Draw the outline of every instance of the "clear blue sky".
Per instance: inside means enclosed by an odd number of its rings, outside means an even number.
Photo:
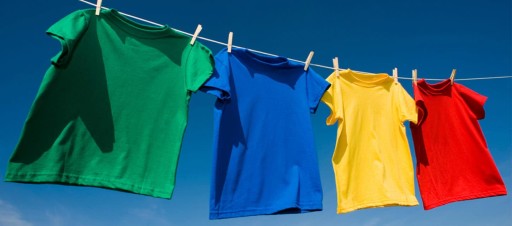
[[[324,211],[304,214],[250,217],[212,221],[208,220],[209,189],[212,153],[212,110],[214,97],[200,93],[193,95],[190,107],[190,116],[179,163],[176,188],[172,200],[167,200],[97,188],[51,185],[20,184],[3,182],[7,161],[14,148],[44,73],[49,66],[50,59],[60,48],[58,42],[46,36],[44,32],[54,22],[75,10],[90,7],[77,1],[3,1],[2,6],[0,36],[2,54],[0,82],[0,212],[0,225],[18,226],[41,225],[57,226],[64,225],[194,225],[245,225],[318,225],[399,226],[446,225],[485,226],[510,225],[512,221],[512,197],[508,196],[454,203],[425,212],[421,206],[383,208],[362,210],[336,216],[336,195],[330,158],[335,144],[336,128],[324,125],[329,110],[323,103],[316,114],[312,116],[324,195]],[[458,69],[457,78],[512,75],[512,24],[510,0],[483,1],[410,0],[388,1],[367,0],[353,1],[275,1],[266,0],[254,1],[202,0],[177,2],[156,0],[134,1],[104,1],[104,5],[191,32],[200,23],[204,28],[201,35],[218,40],[226,40],[229,31],[234,31],[234,44],[304,60],[311,49],[315,51],[314,63],[330,65],[332,57],[339,56],[341,67],[372,72],[391,72],[393,67],[398,67],[400,76],[410,76],[410,71],[417,67],[420,77],[433,78],[448,78],[452,68]],[[490,98],[485,106],[487,114],[481,125],[492,154],[510,192],[512,188],[512,79],[465,81],[460,83]],[[221,46],[203,41],[215,54]],[[322,76],[327,77],[332,71],[314,68]],[[401,80],[402,84],[411,92],[410,80]],[[416,195],[420,198],[417,186]]]

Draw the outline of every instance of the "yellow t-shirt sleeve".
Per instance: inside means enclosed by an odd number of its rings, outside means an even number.
[[[343,118],[343,110],[341,90],[340,83],[336,77],[337,75],[333,72],[326,80],[331,84],[330,88],[325,92],[321,100],[329,107],[331,111],[329,116],[327,117],[326,122],[327,125],[334,125],[338,121],[342,122]]]
[[[398,111],[400,114],[399,118],[402,123],[406,121],[408,121],[412,122],[416,124],[418,120],[418,115],[415,101],[414,100],[401,85],[402,84],[398,84],[398,93],[397,98],[398,104],[397,106],[399,107]]]

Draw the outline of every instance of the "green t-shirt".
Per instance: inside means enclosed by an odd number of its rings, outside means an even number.
[[[63,18],[48,29],[47,33],[61,42],[63,50],[52,59],[52,65],[47,71],[26,122],[19,142],[9,162],[5,180],[16,182],[69,184],[101,187],[126,191],[163,198],[170,198],[174,189],[176,168],[184,131],[187,123],[188,106],[191,95],[210,77],[213,70],[213,58],[209,49],[197,42],[193,45],[189,44],[190,38],[167,27],[155,27],[138,24],[124,17],[114,10],[103,10],[100,16],[94,16],[94,10],[79,10]]]

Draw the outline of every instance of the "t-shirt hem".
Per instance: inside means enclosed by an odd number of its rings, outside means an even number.
[[[506,195],[507,193],[506,189],[497,189],[499,190],[488,191],[469,194],[461,195],[456,196],[440,200],[426,205],[424,201],[424,210],[428,210],[444,205],[454,202],[483,198]]]
[[[259,208],[228,211],[222,211],[210,210],[209,219],[211,220],[229,218],[262,215],[266,215],[279,214],[280,211],[283,211],[289,209],[296,208],[299,210],[295,213],[302,213],[313,212],[322,210],[322,204],[291,204],[289,205],[285,205],[278,207]]]
[[[3,181],[9,182],[30,183],[39,183],[58,184],[82,186],[86,186],[103,188],[139,194],[160,198],[170,199],[171,197],[174,186],[171,186],[170,191],[165,191],[145,188],[134,184],[114,179],[106,179],[95,177],[90,177],[82,175],[66,174],[44,173],[7,173]]]
[[[337,214],[342,214],[361,209],[370,208],[388,207],[395,206],[415,206],[419,205],[418,201],[417,200],[411,201],[396,201],[394,200],[390,201],[381,201],[364,203],[362,204],[346,208],[337,207]]]

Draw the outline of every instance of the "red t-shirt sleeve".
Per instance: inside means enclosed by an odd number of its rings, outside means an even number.
[[[485,116],[484,103],[486,102],[487,98],[487,97],[480,94],[462,85],[458,84],[454,84],[461,98],[462,98],[470,112],[475,116],[475,118],[479,120],[484,118]]]
[[[417,117],[417,123],[414,123],[418,126],[422,124],[422,123],[426,118],[428,114],[428,112],[423,99],[421,92],[416,84],[413,83],[414,100],[415,100],[417,111],[418,116]]]

